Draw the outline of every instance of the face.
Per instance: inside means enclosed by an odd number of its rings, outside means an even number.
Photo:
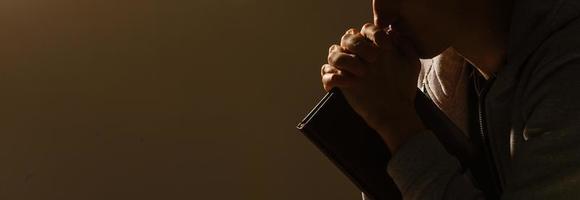
[[[450,46],[461,30],[460,26],[462,17],[461,14],[464,9],[459,6],[466,4],[455,0],[373,0],[373,7],[375,22],[379,25],[384,27],[391,25],[394,30],[399,32],[413,43],[420,57],[424,59],[433,57],[439,54]]]

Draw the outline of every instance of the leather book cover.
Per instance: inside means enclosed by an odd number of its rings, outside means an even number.
[[[386,146],[378,134],[371,128],[366,123],[351,107],[338,89],[333,89],[323,97],[323,98],[298,126],[298,129],[328,157],[344,174],[348,176],[353,183],[369,198],[373,200],[388,200],[401,199],[401,195],[394,183],[387,173],[387,165],[390,155]]]
[[[298,124],[297,128],[331,160],[367,197],[373,200],[389,200],[402,199],[401,194],[387,172],[387,164],[390,158],[390,154],[380,135],[366,124],[364,120],[351,108],[339,89],[335,88],[326,94],[322,99],[302,121]],[[473,164],[475,150],[468,139],[457,126],[451,122],[443,112],[439,110],[433,102],[422,91],[418,90],[415,104],[417,113],[426,126],[434,133],[449,153],[457,157],[463,166],[469,166]]]

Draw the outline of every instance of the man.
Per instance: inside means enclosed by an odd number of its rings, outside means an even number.
[[[321,69],[323,86],[327,90],[336,87],[340,88],[350,104],[382,137],[393,155],[387,170],[406,199],[483,199],[483,194],[457,160],[446,151],[430,131],[426,129],[415,113],[414,102],[417,79],[420,68],[419,58],[431,58],[451,47],[475,68],[482,78],[478,83],[478,111],[472,114],[477,115],[487,158],[498,178],[497,185],[502,199],[576,199],[580,194],[580,80],[577,76],[580,72],[580,1],[574,0],[404,0],[373,0],[373,7],[375,20],[374,24],[367,24],[360,30],[352,29],[346,32],[339,44],[330,47],[327,63]]]

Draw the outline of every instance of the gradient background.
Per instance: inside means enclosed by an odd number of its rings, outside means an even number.
[[[323,94],[318,69],[323,64],[330,44],[336,43],[347,28],[360,26],[371,19],[371,1],[323,0],[120,0],[1,0],[0,5],[0,199],[76,199],[162,199],[335,200],[360,199],[360,192],[294,127]]]

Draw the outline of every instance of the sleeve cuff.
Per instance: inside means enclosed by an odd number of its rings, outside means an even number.
[[[425,131],[414,136],[401,146],[388,163],[387,170],[389,174],[402,192],[413,190],[412,187],[425,184],[446,175],[457,173],[461,168],[457,159],[448,153],[431,131]]]

